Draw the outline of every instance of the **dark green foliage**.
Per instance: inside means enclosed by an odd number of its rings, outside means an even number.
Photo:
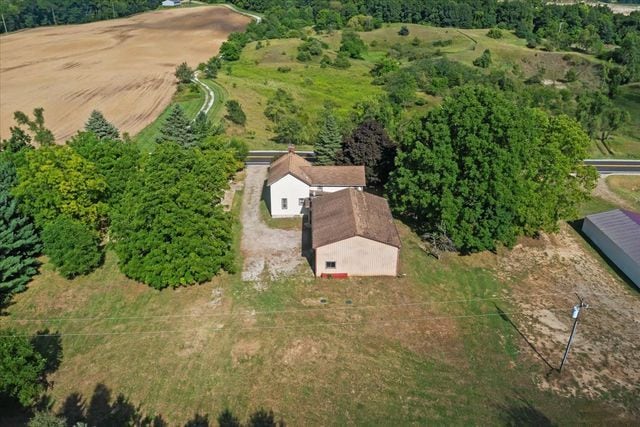
[[[597,139],[608,154],[614,154],[608,143],[612,134],[629,120],[629,116],[628,112],[614,106],[612,101],[604,94],[597,91],[592,93],[585,93],[578,96],[575,117],[583,126],[591,138]]]
[[[32,134],[33,141],[41,146],[50,145],[55,143],[55,138],[52,132],[45,127],[44,110],[43,108],[35,108],[33,111],[34,118],[30,119],[26,114],[20,111],[16,111],[14,114],[14,118],[17,124],[21,126],[25,125]]]
[[[497,28],[493,28],[488,31],[487,36],[494,39],[501,39],[503,36],[503,34],[501,30]]]
[[[25,157],[26,163],[17,168],[18,182],[12,193],[18,197],[23,211],[34,218],[36,223],[39,227],[63,214],[67,215],[95,228],[99,227],[104,218],[108,206],[104,203],[107,183],[103,176],[99,173],[95,165],[78,154],[68,146],[47,146],[34,150],[28,150]]]
[[[121,270],[128,276],[157,288],[173,287],[207,281],[221,269],[233,270],[233,253],[231,245],[231,218],[219,204],[230,176],[238,166],[233,151],[216,144],[184,151],[176,144],[169,142],[158,147],[155,152],[144,158],[141,171],[132,179],[112,222],[112,233],[114,237],[114,247],[119,258]]]
[[[215,135],[222,132],[224,128],[222,122],[216,126],[214,125],[204,112],[200,111],[197,115],[190,128],[195,137],[197,141],[201,141],[206,138],[210,136]]]
[[[94,133],[98,138],[103,139],[119,139],[119,132],[117,128],[104,117],[102,113],[96,110],[93,110],[85,126],[85,130]]]
[[[331,165],[335,164],[337,153],[340,149],[342,140],[340,128],[331,107],[329,105],[325,105],[324,111],[322,113],[319,131],[314,149],[316,156],[316,164],[321,165]]]
[[[310,61],[313,56],[319,56],[323,53],[323,48],[327,48],[327,45],[314,38],[308,38],[297,48],[299,53],[298,54],[297,59],[302,62]]]
[[[16,181],[16,170],[8,155],[0,153],[0,305],[4,302],[14,293],[23,291],[30,280],[37,272],[38,262],[36,258],[41,248],[39,236],[31,219],[19,211],[17,200],[11,196],[10,191]]]
[[[66,278],[72,278],[79,275],[87,274],[100,264],[102,254],[99,236],[97,232],[81,222],[64,215],[62,215],[45,225],[42,234],[42,238],[44,245],[44,252],[60,274]]]
[[[44,390],[44,379],[46,360],[35,348],[28,337],[21,336],[14,330],[1,330],[0,335],[10,335],[6,337],[0,337],[0,397],[6,397],[16,399],[24,408],[33,405]]]
[[[246,125],[246,116],[240,105],[238,101],[234,100],[230,100],[226,102],[227,113],[226,118],[227,118],[234,123],[241,125]]]
[[[0,6],[8,31],[14,31],[18,29],[50,25],[74,24],[83,23],[126,16],[157,8],[162,0],[115,0],[107,2],[100,0],[85,0],[81,1],[65,0],[32,1],[14,0],[3,0]],[[4,27],[0,21],[0,32],[5,32]]]
[[[27,427],[67,427],[67,422],[65,418],[57,416],[51,413],[38,411],[29,422]]]
[[[169,115],[165,121],[161,129],[161,133],[157,140],[158,143],[174,142],[185,148],[189,148],[195,146],[197,142],[196,136],[192,130],[190,121],[188,120],[179,104],[176,104],[172,109]]]
[[[365,44],[359,36],[358,34],[353,31],[345,30],[342,34],[341,43],[339,51],[347,54],[350,58],[357,59],[362,59],[362,54],[366,52],[367,48]]]
[[[469,86],[462,89],[411,127],[405,134],[387,190],[395,211],[410,220],[419,231],[428,232],[444,229],[457,248],[465,252],[495,249],[497,244],[512,245],[520,234],[531,235],[541,229],[555,229],[559,219],[575,218],[577,204],[587,198],[595,182],[596,175],[593,169],[582,164],[590,142],[577,123],[565,116],[551,117],[540,111],[527,108],[490,88]]]
[[[400,62],[392,58],[386,57],[378,61],[370,72],[371,75],[375,77],[380,77],[392,72],[399,70],[400,66]]]
[[[204,74],[205,78],[212,79],[216,78],[219,70],[222,66],[222,61],[219,57],[215,56],[210,58],[204,66]]]
[[[307,138],[305,133],[306,131],[299,118],[295,116],[285,116],[277,123],[273,131],[277,134],[274,138],[277,142],[288,145],[295,144],[300,144],[306,142]]]
[[[564,80],[567,82],[574,82],[576,81],[578,76],[577,75],[577,74],[574,68],[567,70],[566,74],[565,72]]]
[[[194,72],[185,61],[176,67],[175,75],[179,82],[185,84],[190,83],[194,76]]]
[[[273,122],[277,122],[285,116],[296,112],[297,106],[295,105],[293,97],[286,91],[279,88],[274,95],[268,99],[264,113],[267,118]]]
[[[31,148],[31,138],[25,131],[18,127],[11,127],[10,129],[11,135],[9,139],[3,140],[0,143],[0,151],[5,151],[15,153],[27,148]]]
[[[399,31],[398,34],[401,36],[408,36],[410,33],[410,31],[408,27],[403,25]]]
[[[220,50],[220,58],[226,61],[237,61],[240,57],[242,50],[251,39],[248,33],[239,33],[235,32],[230,34],[227,40],[221,45]],[[250,26],[250,28],[256,28],[254,27]]]
[[[385,185],[388,179],[390,173],[393,169],[396,152],[396,145],[389,137],[383,126],[377,121],[373,119],[368,119],[356,127],[351,134],[347,136],[343,139],[341,152],[339,156],[339,163],[351,165],[364,165],[366,175],[367,185],[373,187]]]
[[[278,89],[274,95],[268,100],[264,115],[274,123],[273,131],[277,134],[274,139],[278,142],[285,144],[299,144],[307,140],[306,131],[302,123],[302,118],[298,116],[300,111],[293,98],[289,93],[282,89]]]
[[[349,68],[351,65],[346,53],[339,53],[336,58],[332,64],[333,67],[340,69],[344,69]]]
[[[399,106],[403,106],[411,104],[415,100],[417,88],[417,84],[413,73],[406,69],[403,69],[398,72],[388,76],[385,88],[392,103]]]
[[[99,174],[105,178],[107,185],[105,200],[112,206],[118,202],[124,192],[128,182],[136,172],[139,155],[139,151],[137,147],[132,144],[124,142],[120,140],[106,139],[101,140],[91,133],[84,132],[77,135],[68,143],[76,153],[94,164]]]
[[[486,49],[482,54],[481,56],[477,58],[473,61],[473,65],[474,65],[481,68],[488,68],[492,63],[491,53],[489,49]]]

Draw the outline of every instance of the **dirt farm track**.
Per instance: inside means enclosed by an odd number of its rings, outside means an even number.
[[[101,110],[105,116],[123,131],[134,135],[155,119],[168,104],[175,90],[175,79],[173,73],[177,64],[184,61],[193,67],[214,55],[230,32],[241,30],[250,22],[249,18],[222,7],[195,7],[144,13],[133,17],[86,24],[32,29],[0,37],[0,137],[7,138],[13,122],[13,111],[20,110],[30,114],[35,107],[44,107],[47,127],[53,130],[58,142],[63,142],[81,128],[93,109]]]

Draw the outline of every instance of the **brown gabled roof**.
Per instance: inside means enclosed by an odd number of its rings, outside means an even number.
[[[302,157],[290,151],[277,159],[271,163],[268,174],[267,185],[271,185],[287,175],[287,174],[291,174],[295,177],[308,184],[311,185],[310,179],[301,168],[307,167],[311,167],[311,163],[306,160]]]
[[[366,186],[365,170],[364,166],[310,166],[301,168],[305,174],[309,177],[312,186],[355,186],[362,187]]]
[[[290,174],[309,185],[318,186],[357,186],[362,187],[366,186],[365,170],[364,166],[314,166],[302,157],[293,152],[289,152],[274,161],[270,167],[267,181],[267,185],[271,185],[287,175]]]
[[[314,249],[352,237],[359,236],[397,247],[402,245],[387,202],[384,198],[350,188],[313,199],[311,216],[312,222],[312,241]]]

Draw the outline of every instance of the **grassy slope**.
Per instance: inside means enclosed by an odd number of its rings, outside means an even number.
[[[640,176],[610,176],[606,178],[606,183],[609,188],[618,195],[625,200],[636,210],[640,213]]]
[[[239,100],[249,118],[245,128],[230,126],[229,133],[246,137],[252,148],[283,148],[269,139],[274,135],[268,130],[270,123],[263,114],[267,99],[278,88],[283,88],[291,92],[302,109],[306,121],[312,128],[324,101],[332,101],[339,106],[338,112],[345,116],[356,101],[374,97],[383,92],[380,87],[371,85],[371,79],[368,72],[376,61],[385,56],[389,48],[397,44],[409,44],[417,37],[420,41],[419,49],[425,52],[433,53],[439,50],[450,58],[469,65],[486,49],[491,49],[494,64],[491,68],[517,73],[523,80],[537,73],[539,67],[545,68],[544,78],[553,81],[561,81],[567,70],[573,68],[579,75],[578,81],[564,85],[571,91],[575,92],[598,87],[597,65],[600,61],[589,55],[575,52],[546,52],[540,49],[530,49],[525,46],[525,41],[506,31],[502,39],[496,40],[486,36],[487,30],[461,30],[453,28],[440,28],[409,24],[410,36],[402,37],[397,34],[401,24],[389,24],[375,31],[360,33],[361,38],[370,46],[362,61],[352,61],[353,66],[346,70],[319,67],[318,60],[305,64],[295,60],[300,39],[269,40],[269,46],[256,50],[256,43],[249,44],[243,52],[241,60],[231,65],[231,75],[224,70],[216,80],[229,91],[230,97]],[[640,157],[639,122],[640,102],[637,95],[638,86],[630,86],[623,89],[617,101],[619,105],[629,111],[632,117],[631,123],[618,132],[612,143],[617,156],[628,157]],[[340,33],[316,36],[329,44],[328,54],[333,57],[339,45]],[[425,106],[411,108],[409,115],[423,114],[428,108],[439,102],[438,98],[422,96],[427,102]],[[443,47],[433,46],[433,41],[451,40],[453,44]],[[591,156],[596,157],[604,156],[594,145]],[[278,72],[277,67],[291,67],[291,71],[287,73]]]

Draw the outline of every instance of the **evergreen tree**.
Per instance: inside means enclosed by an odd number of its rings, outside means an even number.
[[[158,143],[163,143],[171,141],[176,143],[184,148],[189,148],[194,146],[198,143],[196,137],[194,134],[189,121],[179,105],[175,105],[162,126],[161,133],[157,140]]]
[[[10,191],[16,180],[16,172],[12,164],[4,155],[0,155],[0,303],[4,302],[11,294],[24,290],[31,277],[37,273],[38,262],[36,258],[40,250],[40,241],[35,227],[31,219],[19,211],[17,200],[11,196]]]
[[[322,119],[315,147],[316,161],[317,165],[331,165],[335,164],[337,154],[340,149],[342,140],[340,128],[333,112],[330,106],[326,105],[322,115]]]
[[[492,63],[491,52],[488,48],[482,54],[481,56],[477,58],[473,61],[473,65],[474,65],[481,68],[488,68],[491,64]]]
[[[234,123],[241,125],[246,125],[246,115],[243,110],[239,102],[235,100],[230,100],[226,102],[227,113],[226,117]]]
[[[117,128],[104,117],[102,113],[94,109],[85,125],[85,130],[93,133],[101,139],[119,139],[119,132]]]

